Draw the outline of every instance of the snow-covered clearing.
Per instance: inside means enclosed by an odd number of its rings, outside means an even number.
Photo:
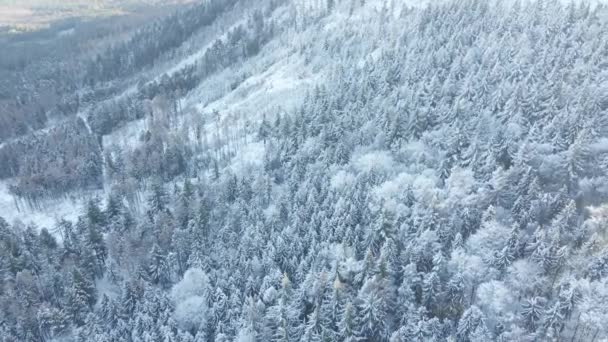
[[[58,221],[62,219],[70,220],[74,221],[83,211],[83,205],[91,198],[102,195],[102,192],[88,192],[76,197],[72,195],[67,198],[49,200],[42,203],[40,210],[31,208],[24,203],[17,204],[14,198],[10,193],[8,187],[8,181],[0,181],[0,216],[10,223],[18,220],[26,224],[31,224],[35,225],[39,228],[45,228],[52,230]]]

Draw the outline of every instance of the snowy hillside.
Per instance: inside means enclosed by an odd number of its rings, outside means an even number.
[[[11,58],[0,59],[0,72],[19,82],[0,81],[0,144],[0,262],[0,335],[8,341],[465,341],[608,341],[608,234],[608,7],[600,2],[546,1],[265,0],[261,1],[209,0],[187,6],[150,23],[106,31],[95,38],[96,52],[74,47],[67,64],[62,50],[46,56],[34,52],[46,44],[35,35],[26,52],[34,56],[16,72]],[[52,38],[84,47],[92,36],[77,30],[102,24],[82,23],[71,38]],[[70,77],[59,76],[48,69],[49,65],[69,72]]]

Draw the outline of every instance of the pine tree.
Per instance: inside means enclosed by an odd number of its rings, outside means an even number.
[[[467,341],[472,341],[474,336],[478,333],[475,332],[480,328],[485,330],[485,319],[483,314],[481,310],[476,306],[472,305],[463,314],[461,319],[459,320],[457,330],[457,335],[460,340]]]
[[[193,211],[192,209],[194,197],[194,191],[193,186],[189,178],[186,178],[179,194],[175,212],[176,212],[176,217],[179,223],[182,228],[186,228],[191,217]]]
[[[101,226],[103,226],[106,222],[104,214],[100,208],[98,199],[93,199],[88,202],[87,209],[87,216],[90,225]]]
[[[87,248],[89,252],[91,252],[95,259],[95,270],[94,274],[99,275],[103,273],[105,261],[107,256],[107,250],[103,236],[98,230],[96,225],[91,224],[88,228],[88,234],[85,243]]]
[[[258,139],[262,140],[265,145],[266,143],[268,138],[270,137],[272,129],[270,125],[266,119],[266,116],[264,115],[258,131]]]
[[[521,313],[524,320],[530,331],[534,331],[536,328],[538,323],[543,316],[544,312],[544,307],[545,299],[541,297],[533,297],[526,300],[522,305],[522,309]]]
[[[387,341],[389,337],[387,324],[388,320],[387,312],[388,306],[385,295],[386,290],[379,279],[368,279],[363,286],[359,293],[358,299],[359,303],[359,316],[358,320],[360,324],[360,328],[357,334],[360,338],[377,341]]]
[[[338,323],[338,331],[340,339],[346,342],[358,341],[357,332],[359,326],[357,320],[357,314],[355,306],[351,302],[347,302],[342,310],[341,315],[340,321]]]
[[[85,318],[92,307],[96,300],[96,291],[94,286],[91,281],[84,276],[77,268],[72,271],[72,284],[68,294],[68,307],[72,318],[76,324],[81,325],[85,323]]]
[[[165,211],[167,206],[168,196],[160,180],[155,180],[151,186],[151,193],[148,199],[148,206],[150,214],[154,215],[159,213]]]
[[[107,200],[106,206],[103,213],[104,217],[108,220],[109,223],[114,222],[119,219],[124,210],[122,202],[122,197],[115,194],[111,194]]]
[[[150,253],[150,260],[149,271],[150,279],[153,283],[158,284],[164,287],[168,287],[171,281],[169,266],[167,261],[167,257],[158,245],[154,244]]]
[[[43,306],[38,309],[37,318],[40,332],[44,339],[51,339],[62,335],[67,332],[70,322],[68,315],[62,310],[53,307]]]

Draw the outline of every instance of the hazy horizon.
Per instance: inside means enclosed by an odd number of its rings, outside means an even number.
[[[151,0],[40,0],[29,0],[25,1],[13,0],[0,0],[0,27],[9,27],[14,30],[21,31],[34,30],[46,27],[51,23],[68,18],[77,17],[96,17],[109,16],[129,13],[133,8],[141,6],[163,6],[181,3],[193,2],[193,0],[171,0],[167,1]]]

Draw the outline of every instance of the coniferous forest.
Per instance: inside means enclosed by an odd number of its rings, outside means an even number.
[[[0,91],[0,341],[80,342],[427,341],[481,342],[490,341],[608,341],[608,5],[595,1],[446,0],[442,1],[373,0],[211,0],[194,2],[142,21],[125,17],[63,22],[39,31],[0,36]]]

